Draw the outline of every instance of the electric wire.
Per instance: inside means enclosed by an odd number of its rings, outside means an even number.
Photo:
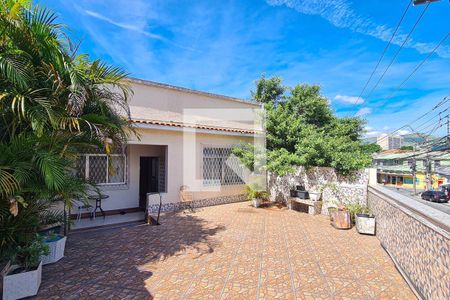
[[[400,19],[390,39],[384,49],[379,59],[366,82],[365,83],[363,88],[359,95],[359,96],[355,101],[355,106],[357,103],[359,98],[360,100],[361,98],[369,84],[384,57],[392,42],[400,27],[410,7],[411,7],[412,1],[409,1],[409,2]]]
[[[418,25],[428,8],[430,4],[431,3],[427,3],[426,7],[424,8],[416,21],[410,31],[406,37],[403,42],[395,53],[393,57],[376,83],[370,91],[366,98],[367,99],[370,97],[381,82],[384,77],[392,65],[395,61],[398,55],[404,46],[405,46],[412,34],[414,32]]]

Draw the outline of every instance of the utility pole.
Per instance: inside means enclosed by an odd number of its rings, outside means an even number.
[[[415,156],[416,152],[416,144],[414,144],[413,149],[413,159],[412,163],[410,167],[412,171],[413,179],[413,183],[414,195],[418,194],[417,193],[416,180],[416,160]]]
[[[447,114],[447,146],[450,146],[450,114]]]

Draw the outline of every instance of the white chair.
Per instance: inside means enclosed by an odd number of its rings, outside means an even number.
[[[77,208],[78,209],[77,214],[77,221],[80,221],[83,212],[89,212],[91,216],[91,218],[95,217],[93,213],[94,211],[93,207],[91,204],[82,202],[83,201],[76,201],[75,205]]]

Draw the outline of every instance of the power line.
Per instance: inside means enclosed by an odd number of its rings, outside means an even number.
[[[436,51],[446,40],[450,34],[450,32],[448,32],[444,37],[428,55],[419,63],[407,77],[407,78],[400,83],[391,93],[391,94],[383,99],[384,101],[385,102],[393,97],[396,92],[397,91],[402,88],[405,83],[414,75],[423,64],[428,61],[428,60]]]
[[[391,44],[394,38],[410,7],[412,3],[412,1],[408,1],[408,4],[401,17],[390,39],[388,43],[385,47],[378,61],[370,75],[363,88],[359,96],[355,101],[355,106],[357,103],[359,98],[360,100],[361,98],[373,76],[378,68],[385,55]]]
[[[370,91],[366,98],[369,98],[381,82],[384,77],[389,69],[395,61],[398,55],[404,46],[407,42],[414,31],[427,10],[430,4],[429,2],[424,9],[422,11],[415,23],[408,34],[399,48],[396,52],[388,65],[376,83]]]
[[[426,112],[412,121],[398,128],[380,139],[379,141],[381,141],[386,138],[393,135],[397,132],[407,127],[413,128],[412,127],[411,125],[420,120],[434,111],[446,103],[450,100],[450,92],[445,96],[430,110]],[[429,120],[418,126],[419,128],[431,120]],[[449,108],[448,106],[444,111],[448,110]]]

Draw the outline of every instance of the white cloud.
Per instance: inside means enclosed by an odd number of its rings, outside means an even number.
[[[364,130],[367,131],[372,131],[373,129],[373,127],[367,126],[365,126]]]
[[[155,34],[149,32],[144,30],[140,27],[132,24],[119,22],[113,20],[103,15],[93,11],[89,10],[85,10],[85,13],[90,16],[121,28],[123,29],[132,30],[140,33],[148,37],[159,40],[166,41],[166,39],[159,35]]]
[[[390,128],[390,126],[385,126],[384,125],[383,130],[389,130]]]
[[[377,24],[369,18],[358,14],[351,7],[349,1],[343,0],[265,0],[269,5],[276,6],[284,5],[297,11],[300,13],[310,15],[318,15],[329,22],[336,27],[341,28],[345,28],[355,32],[373,37],[386,42],[389,41],[395,29],[386,26]],[[432,43],[427,43],[414,41],[410,38],[404,47],[412,48],[416,50],[420,53],[428,53],[436,46]],[[444,58],[450,58],[450,46],[442,46],[435,52],[440,56]],[[401,45],[405,39],[407,35],[397,32],[392,42],[395,45]]]
[[[378,136],[382,133],[378,131],[369,131],[364,134],[368,137],[373,137]]]
[[[187,47],[170,41],[162,36],[150,32],[145,30],[140,26],[134,25],[134,24],[115,21],[114,20],[94,11],[88,10],[84,10],[85,13],[90,16],[108,23],[110,24],[126,30],[129,30],[137,32],[143,35],[152,39],[160,40],[161,41],[183,49],[193,51],[197,51],[197,50],[190,47]]]
[[[367,107],[362,107],[364,108],[359,109],[357,113],[356,112],[356,116],[362,117],[363,116],[370,114],[372,111],[372,109]]]
[[[399,130],[396,132],[400,135],[406,135],[411,133],[411,131],[407,130]]]
[[[334,99],[342,103],[351,104],[360,104],[364,103],[364,99],[360,97],[353,96],[341,95],[340,96],[339,94],[335,96]]]

